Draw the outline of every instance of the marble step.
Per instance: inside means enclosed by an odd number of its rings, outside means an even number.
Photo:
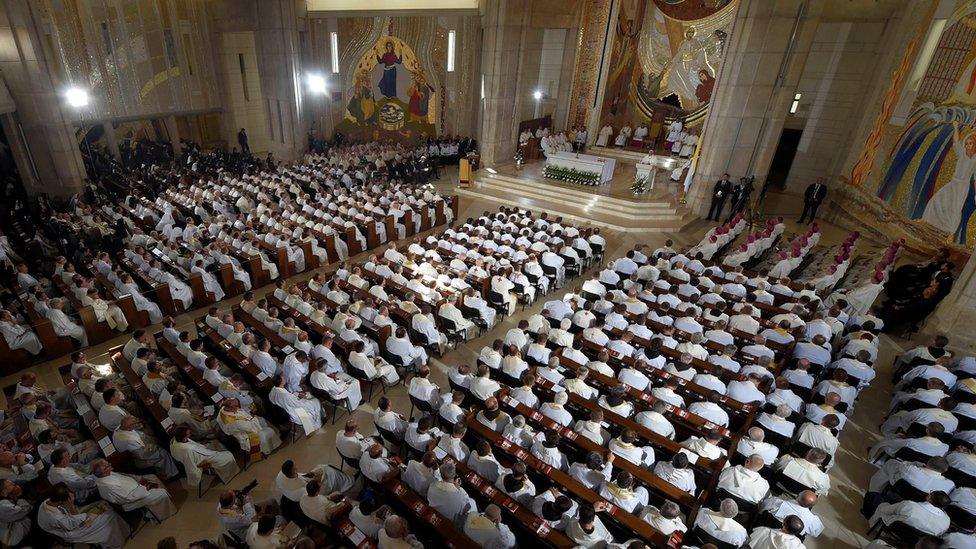
[[[633,218],[649,215],[676,215],[678,211],[668,197],[652,198],[643,198],[639,201],[607,196],[588,191],[586,187],[559,182],[549,183],[498,174],[478,177],[475,182],[485,187],[537,199],[563,203],[569,206],[585,204],[592,209],[597,209],[623,216]]]
[[[632,150],[609,147],[590,146],[585,153],[600,156],[605,156],[633,162],[637,163],[646,156],[647,152],[641,152]],[[655,155],[662,160],[666,160],[670,158],[665,155]],[[675,157],[676,162],[679,160]]]
[[[588,203],[574,203],[570,201],[554,201],[550,198],[529,196],[523,193],[514,193],[508,188],[485,185],[481,182],[475,182],[469,189],[456,189],[457,194],[468,199],[493,201],[511,206],[516,206],[538,211],[546,211],[553,215],[558,215],[575,223],[586,224],[621,232],[676,232],[698,221],[698,217],[688,212],[680,212],[661,214],[651,214],[636,216],[623,216],[601,208],[590,207]]]

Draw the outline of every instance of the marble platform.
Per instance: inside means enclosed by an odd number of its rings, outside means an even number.
[[[456,190],[459,195],[542,211],[561,216],[575,223],[586,223],[620,232],[670,232],[682,230],[699,219],[678,202],[678,185],[668,180],[669,171],[662,167],[658,170],[655,188],[647,193],[635,196],[630,190],[636,171],[636,163],[637,159],[620,159],[613,178],[609,183],[597,186],[587,186],[544,178],[542,174],[544,161],[531,162],[518,169],[513,165],[505,165],[490,170],[483,168],[476,172],[469,188]]]

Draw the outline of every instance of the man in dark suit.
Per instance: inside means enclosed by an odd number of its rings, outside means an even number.
[[[749,201],[750,196],[753,190],[752,178],[742,177],[737,187],[733,189],[733,200],[727,222],[738,213],[744,210]]]
[[[248,141],[248,137],[245,128],[241,128],[237,136],[240,148],[242,152],[246,154],[250,154],[250,150]]]
[[[729,179],[729,174],[725,173],[722,178],[715,183],[713,189],[712,201],[707,220],[719,221],[725,202],[731,190],[731,183]]]
[[[809,185],[806,190],[804,196],[804,209],[798,222],[803,224],[809,212],[809,219],[806,223],[812,223],[815,218],[817,210],[822,202],[825,198],[827,193],[827,187],[824,178],[820,177],[815,183]]]

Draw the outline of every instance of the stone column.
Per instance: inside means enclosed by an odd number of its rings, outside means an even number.
[[[786,116],[823,8],[823,1],[783,0],[775,2],[764,0],[741,0],[739,6],[704,127],[704,139],[694,181],[687,197],[688,207],[702,215],[707,213],[711,192],[711,184],[727,171],[734,177],[756,175],[758,187],[763,183],[781,134]]]
[[[305,152],[309,122],[309,117],[303,106],[306,94],[301,58],[299,32],[304,26],[306,21],[304,3],[297,3],[292,0],[262,0],[257,3],[257,29],[255,33],[255,43],[260,71],[260,80],[262,95],[271,118],[272,136],[269,149],[278,160],[295,160]]]
[[[598,79],[601,83],[594,100],[594,107],[588,110],[588,115],[586,120],[587,132],[590,141],[595,144],[600,128],[600,122],[607,83],[609,74],[615,34],[611,25],[604,25],[603,29],[599,31],[602,38],[600,43],[601,49],[598,58],[603,61],[599,64]],[[614,2],[611,7],[609,15],[609,21],[616,21],[619,14],[620,2]]]
[[[105,138],[110,152],[115,158],[120,160],[121,158],[117,135],[114,128],[114,123],[110,121],[106,121],[102,123],[105,134]]]
[[[174,155],[179,156],[182,150],[178,125],[175,116],[170,115],[164,118],[164,122],[170,142],[174,152]]]
[[[482,160],[486,167],[509,162],[514,156],[517,139],[517,97],[519,69],[518,63],[512,61],[519,59],[522,28],[525,24],[528,6],[526,0],[487,0],[484,4],[482,54],[482,68],[484,79],[485,95],[480,144]]]
[[[976,332],[973,328],[976,324],[976,253],[974,253],[967,262],[962,272],[954,283],[953,288],[949,295],[944,298],[925,326],[924,331],[934,334],[943,334],[949,337],[952,347],[961,350],[966,353],[972,353],[976,347]]]
[[[83,189],[86,175],[71,119],[81,116],[79,112],[69,112],[62,96],[63,88],[67,83],[59,81],[52,66],[58,61],[49,58],[36,6],[28,0],[6,0],[0,4],[5,17],[0,18],[0,41],[7,46],[0,48],[0,70],[16,106],[16,131],[8,133],[8,138],[14,141],[27,140],[12,148],[26,154],[28,146],[30,158],[22,157],[18,161],[25,187],[29,194],[48,193],[54,197],[65,198]],[[86,86],[88,82],[78,82],[77,85]],[[33,165],[34,170],[24,168]]]

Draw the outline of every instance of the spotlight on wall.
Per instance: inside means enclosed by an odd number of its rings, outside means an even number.
[[[789,111],[791,114],[795,114],[799,107],[800,102],[802,95],[801,93],[796,93],[795,95]]]
[[[65,91],[64,95],[68,105],[74,108],[81,108],[86,107],[89,103],[89,95],[87,91],[81,88],[72,86]]]
[[[455,55],[456,35],[456,31],[450,30],[448,34],[447,61],[447,72],[454,72],[455,68]]]
[[[327,91],[327,86],[325,77],[320,74],[315,74],[311,73],[306,76],[309,91],[316,94],[325,94]]]
[[[538,90],[537,90],[532,93],[534,99],[538,101],[542,99],[543,95],[542,91]]]
[[[332,73],[337,74],[339,73],[339,62],[338,41],[338,37],[337,32],[334,31],[330,33],[330,47],[331,65]]]

